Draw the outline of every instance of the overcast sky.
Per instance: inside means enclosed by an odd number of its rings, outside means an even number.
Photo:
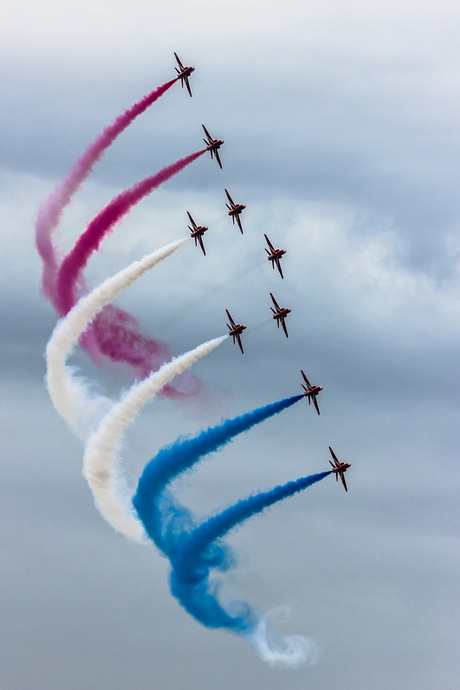
[[[0,671],[1,690],[38,690],[210,689],[323,690],[456,690],[460,687],[458,595],[460,557],[458,533],[459,291],[459,193],[460,116],[458,6],[453,0],[381,2],[227,2],[68,0],[10,0],[0,26],[2,101],[0,115],[1,327],[2,413],[2,635]],[[327,445],[351,465],[348,495],[330,478],[246,524],[228,538],[240,553],[241,565],[230,584],[260,607],[291,606],[283,631],[311,636],[323,650],[318,664],[293,671],[269,668],[236,636],[204,629],[183,611],[169,593],[167,563],[152,549],[130,544],[100,519],[81,473],[82,446],[53,410],[43,383],[45,345],[57,318],[39,292],[41,265],[34,246],[34,219],[39,206],[95,136],[123,110],[174,75],[173,51],[194,68],[192,100],[177,84],[115,142],[67,210],[56,237],[62,251],[70,248],[89,220],[118,192],[202,146],[201,122],[226,143],[221,150],[223,171],[206,155],[140,204],[115,230],[85,272],[92,286],[124,265],[187,232],[187,210],[208,227],[206,258],[190,243],[121,296],[118,303],[134,313],[146,331],[168,343],[175,355],[225,331],[225,308],[246,325],[244,358],[229,341],[195,366],[205,390],[198,400],[182,404],[159,400],[149,405],[129,433],[123,459],[134,488],[139,472],[161,445],[220,420],[300,391],[300,368],[323,389],[320,418],[304,402],[246,434],[181,481],[176,491],[202,517],[246,495],[327,467]],[[100,372],[79,352],[74,359],[113,396],[130,383],[129,372],[110,366]],[[269,290],[291,310],[288,341],[269,319]],[[224,187],[246,206],[243,237],[225,215]],[[286,251],[282,281],[265,260],[263,232]]]

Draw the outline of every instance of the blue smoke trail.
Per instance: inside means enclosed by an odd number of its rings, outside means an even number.
[[[233,602],[227,611],[218,600],[219,586],[216,582],[210,582],[210,573],[212,566],[206,554],[215,542],[236,526],[275,503],[293,495],[324,479],[332,471],[326,471],[291,481],[266,492],[261,493],[242,500],[217,515],[210,518],[178,541],[174,554],[170,557],[172,568],[170,579],[171,592],[179,601],[186,611],[205,626],[211,628],[225,628],[240,634],[253,635],[262,617],[246,602]]]
[[[132,501],[148,535],[163,554],[170,556],[174,553],[177,542],[185,532],[190,532],[195,526],[190,512],[179,504],[165,487],[177,476],[190,468],[206,455],[223,447],[237,435],[289,407],[305,396],[297,395],[265,406],[232,419],[224,421],[221,425],[209,428],[193,438],[179,438],[175,443],[162,449],[146,466],[140,478],[137,489]],[[229,556],[228,550],[210,547],[206,555],[211,566],[226,569]]]

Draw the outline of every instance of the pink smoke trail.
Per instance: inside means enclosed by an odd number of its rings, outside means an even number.
[[[92,253],[96,251],[104,237],[111,231],[116,223],[137,203],[161,184],[169,179],[204,153],[206,148],[180,160],[118,195],[93,219],[62,263],[57,276],[55,297],[53,301],[59,313],[64,316],[74,305],[83,291],[82,272]],[[107,305],[97,316],[81,340],[81,344],[94,361],[99,365],[101,353],[113,361],[128,364],[135,370],[137,377],[144,378],[170,358],[171,354],[166,345],[143,334],[139,330],[137,320],[126,312],[112,305]],[[180,387],[167,385],[160,394],[170,398],[190,397],[197,394],[201,387],[197,379],[188,372],[182,376]]]
[[[140,332],[137,320],[130,314],[109,303],[95,318],[92,325],[94,338],[98,351],[114,362],[122,362],[131,366],[136,371],[136,378],[143,379],[147,377],[167,361],[171,359],[172,355],[166,344],[148,337]],[[190,372],[186,371],[179,378],[180,382],[177,386],[165,385],[158,395],[164,397],[175,399],[186,398],[197,395],[201,388],[201,384]],[[85,337],[82,341],[86,344]],[[92,350],[88,353],[92,356]],[[90,348],[92,343],[88,342]]]
[[[56,283],[56,307],[62,317],[74,306],[78,298],[78,284],[83,270],[92,254],[98,249],[101,242],[104,238],[123,217],[140,201],[160,185],[182,170],[208,150],[203,149],[188,156],[163,169],[154,175],[147,178],[115,197],[90,223],[87,228],[78,239],[73,248],[64,259],[59,270]]]
[[[58,261],[55,248],[52,242],[52,234],[59,222],[64,209],[68,204],[78,188],[91,171],[94,165],[113,142],[132,122],[167,91],[178,80],[176,78],[164,84],[148,94],[121,115],[109,126],[102,133],[89,147],[77,162],[64,180],[58,186],[39,210],[36,222],[36,229],[35,240],[37,249],[43,261],[42,288],[44,295],[51,301],[55,295],[55,285]]]

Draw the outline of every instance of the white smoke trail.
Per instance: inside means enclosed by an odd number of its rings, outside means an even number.
[[[148,539],[141,522],[135,513],[131,500],[132,493],[129,489],[125,477],[121,472],[118,453],[122,442],[122,438],[128,426],[143,406],[177,375],[183,372],[199,359],[209,353],[229,337],[226,335],[207,342],[163,365],[157,372],[153,373],[147,378],[133,385],[121,400],[113,405],[89,439],[86,446],[83,462],[83,473],[93,494],[96,506],[109,524],[116,530],[133,540],[142,543],[147,543]]]
[[[288,668],[295,668],[306,663],[313,665],[319,660],[319,650],[313,639],[299,635],[283,636],[271,627],[270,618],[276,617],[286,619],[289,607],[279,607],[266,612],[261,618],[255,631],[249,635],[247,641],[257,652],[261,658],[272,666],[280,666]]]
[[[105,281],[90,293],[81,298],[73,308],[56,326],[46,347],[47,372],[46,377],[46,384],[54,407],[79,437],[85,440],[97,425],[100,420],[110,409],[112,402],[110,398],[94,393],[86,380],[75,375],[75,369],[65,364],[87,326],[102,308],[113,300],[119,293],[130,285],[139,277],[180,248],[190,238],[183,238],[167,245],[133,263]]]

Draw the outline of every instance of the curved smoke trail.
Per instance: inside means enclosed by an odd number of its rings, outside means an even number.
[[[57,271],[57,261],[56,250],[52,243],[52,234],[59,222],[65,208],[69,203],[81,184],[91,171],[96,162],[100,159],[105,151],[122,132],[141,114],[167,91],[177,80],[177,78],[164,84],[148,94],[119,116],[102,133],[86,150],[63,181],[59,184],[39,210],[36,222],[36,246],[43,262],[42,288],[46,297],[52,300],[55,295],[55,283]]]
[[[143,180],[114,198],[89,224],[87,228],[78,239],[73,248],[63,260],[58,274],[56,288],[56,305],[60,315],[65,315],[74,305],[77,299],[78,283],[82,273],[91,255],[98,250],[100,244],[104,238],[123,217],[139,202],[161,184],[171,178],[204,153],[206,148],[188,156],[163,169],[154,175]]]
[[[182,538],[183,532],[194,527],[190,513],[180,505],[166,489],[167,485],[176,477],[189,469],[207,455],[220,449],[236,436],[293,405],[305,396],[297,395],[265,406],[226,421],[215,427],[209,428],[193,438],[180,438],[173,444],[162,449],[146,466],[140,478],[137,489],[132,501],[149,537],[164,554],[169,556],[174,553],[178,541]],[[218,549],[208,553],[208,557],[216,568],[221,558],[228,558],[228,553],[221,555]]]
[[[129,489],[124,475],[120,472],[118,455],[124,433],[142,407],[172,379],[190,367],[199,359],[209,353],[227,339],[228,334],[207,342],[163,365],[158,372],[152,374],[146,379],[132,386],[123,398],[112,406],[88,441],[86,446],[83,463],[83,473],[93,494],[96,506],[109,524],[115,529],[129,538],[145,544],[147,540],[142,523],[134,512]]]
[[[65,315],[74,305],[82,289],[82,272],[92,253],[96,251],[103,239],[132,207],[161,184],[169,179],[205,152],[202,150],[180,160],[118,195],[92,220],[85,231],[79,238],[73,248],[63,260],[57,277],[54,303],[60,315]],[[130,314],[112,305],[107,305],[96,317],[81,339],[81,344],[96,364],[100,364],[100,354],[106,356],[112,361],[131,365],[139,377],[144,378],[172,356],[165,345],[140,333],[137,322]],[[191,375],[188,380],[188,389],[180,390],[168,386],[163,389],[162,394],[168,397],[188,397],[197,393],[201,386]]]
[[[245,602],[233,601],[224,607],[219,600],[220,584],[214,580],[210,581],[211,567],[208,556],[209,552],[223,536],[238,525],[276,503],[304,490],[328,476],[332,471],[327,471],[295,480],[242,500],[220,513],[208,519],[190,533],[182,537],[170,558],[172,566],[170,577],[171,591],[188,613],[205,626],[211,628],[223,628],[243,636],[268,663],[295,666],[307,661],[308,653],[312,648],[312,642],[300,636],[284,638],[280,636],[274,637],[274,633],[269,629],[267,613],[262,615]],[[231,566],[233,562],[229,561],[221,565]]]
[[[57,253],[52,241],[52,235],[59,222],[64,210],[81,184],[105,151],[122,132],[141,114],[167,91],[179,79],[176,77],[149,93],[122,114],[116,118],[88,148],[74,166],[70,172],[39,210],[37,217],[35,239],[37,248],[43,262],[42,289],[45,296],[51,300],[62,316],[65,312],[59,309],[56,284],[59,267]],[[112,305],[107,305],[94,321],[82,344],[96,363],[101,364],[99,352],[114,362],[124,362],[133,368],[137,376],[144,378],[170,358],[171,353],[165,344],[141,333],[136,319],[127,312]],[[192,376],[188,376],[182,383],[182,390],[168,385],[161,391],[161,395],[172,398],[182,398],[197,394],[200,388],[199,382]],[[79,285],[83,288],[83,280]],[[76,296],[71,307],[76,302]]]
[[[169,244],[133,263],[113,276],[107,279],[90,293],[82,298],[68,314],[56,326],[46,348],[47,369],[46,382],[51,399],[55,408],[77,435],[86,438],[90,430],[107,411],[112,403],[107,397],[95,394],[90,389],[88,384],[80,377],[75,377],[73,369],[65,364],[77,343],[79,338],[99,311],[122,291],[147,271],[179,249],[189,238],[184,238]]]

